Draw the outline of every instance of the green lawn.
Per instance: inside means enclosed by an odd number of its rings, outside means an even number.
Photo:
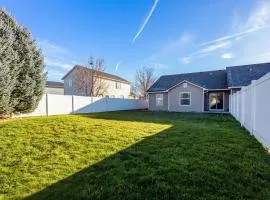
[[[149,112],[143,111],[125,111],[123,112],[99,113],[98,114],[40,117],[9,120],[0,123],[0,199],[84,199],[228,199],[270,199],[270,156],[253,137],[249,136],[231,116],[227,115]]]

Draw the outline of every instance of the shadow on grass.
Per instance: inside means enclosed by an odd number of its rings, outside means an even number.
[[[27,198],[28,200],[37,199],[197,199],[268,199],[270,195],[270,168],[265,165],[270,165],[269,158],[254,139],[242,133],[236,122],[229,116],[186,114],[171,114],[169,119],[167,113],[141,113],[131,112],[129,116],[120,114],[126,112],[118,112],[109,116],[104,113],[85,115],[83,117],[115,120],[142,121],[173,124],[172,127],[155,135],[147,137],[142,141],[99,162],[62,180]],[[219,125],[227,126],[227,130]],[[231,137],[236,133],[236,139]]]

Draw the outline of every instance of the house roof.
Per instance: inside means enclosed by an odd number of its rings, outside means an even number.
[[[121,82],[125,83],[130,84],[130,82],[116,75],[111,74],[104,72],[98,71],[98,75],[105,78]],[[62,79],[63,80],[71,73],[76,69],[79,68],[85,68],[89,70],[93,70],[94,69],[87,68],[83,66],[79,65],[75,65]]]
[[[215,70],[217,71],[212,71],[200,72],[181,74],[169,75],[161,76],[148,90],[148,92],[159,92],[166,91],[176,85],[184,81],[187,81],[206,89],[227,89],[227,75],[226,70]]]
[[[64,83],[62,82],[48,81],[46,81],[46,87],[60,88],[64,88]]]
[[[227,72],[227,77],[228,87],[240,87],[250,85],[252,80],[256,80],[260,78],[266,74],[270,72],[270,63],[263,63],[261,64],[255,64],[238,66],[228,67],[226,68]]]

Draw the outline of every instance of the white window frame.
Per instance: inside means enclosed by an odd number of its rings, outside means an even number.
[[[156,106],[163,106],[164,100],[164,96],[161,92],[161,94],[157,94],[155,95],[156,99]],[[163,101],[158,101],[158,96],[160,96],[162,100]],[[160,102],[161,102],[161,103],[160,104]]]
[[[71,87],[72,87],[72,81],[73,83],[72,79],[69,79],[68,82],[68,86]]]
[[[182,106],[191,106],[191,92],[181,92],[179,94],[179,105]],[[189,105],[183,105],[181,102],[182,99],[189,99]],[[182,98],[182,94],[186,94],[187,93],[189,94],[189,98]]]

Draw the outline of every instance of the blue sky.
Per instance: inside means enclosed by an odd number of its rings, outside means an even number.
[[[0,0],[0,5],[14,15],[18,22],[29,29],[43,51],[47,67],[49,80],[59,81],[66,72],[76,64],[85,64],[89,56],[101,57],[105,59],[107,72],[116,74],[132,81],[137,68],[144,66],[150,66],[154,67],[157,75],[191,72],[197,71],[221,69],[227,66],[251,63],[270,62],[270,1],[240,0],[188,0],[184,1],[176,0],[86,0],[79,1],[63,0],[30,0],[24,1],[16,0]]]

